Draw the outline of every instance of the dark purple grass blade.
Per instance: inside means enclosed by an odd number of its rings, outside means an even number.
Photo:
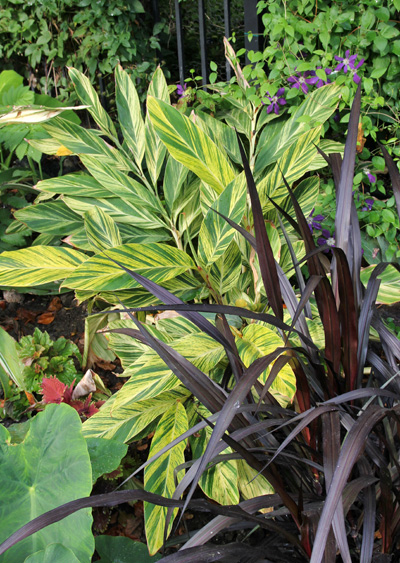
[[[373,309],[378,293],[381,280],[376,278],[376,276],[371,275],[367,285],[359,316],[358,327],[358,349],[357,358],[359,369],[358,368],[357,387],[360,387],[363,375],[363,371],[367,354],[369,342],[369,331],[373,313]]]
[[[266,229],[260,201],[256,186],[239,136],[237,133],[237,139],[246,177],[248,190],[250,195],[254,224],[255,235],[257,246],[257,252],[260,268],[261,275],[268,300],[273,311],[277,318],[283,321],[283,306],[282,299],[274,257],[272,249]]]
[[[323,448],[323,457],[325,481],[325,487],[327,494],[331,483],[339,456],[340,450],[340,423],[339,412],[324,413],[321,418],[322,424]],[[337,544],[339,548],[342,558],[345,563],[351,563],[351,558],[348,544],[346,536],[346,531],[342,499],[340,499],[333,520],[332,525]],[[329,554],[330,560],[335,560],[336,548]]]
[[[219,546],[215,545],[188,548],[162,558],[159,562],[162,563],[210,563],[223,560],[227,562],[227,558],[233,563],[239,563],[245,557],[249,563],[260,561],[264,555],[264,550],[241,543],[231,543]]]
[[[373,483],[365,488],[363,497],[364,501],[363,527],[362,542],[361,546],[360,563],[368,563],[371,561],[373,553],[376,515],[376,496],[374,483]],[[371,478],[374,478],[373,472],[367,460],[363,456],[357,464],[361,475]]]
[[[369,433],[375,424],[376,424],[391,412],[396,410],[386,409],[379,406],[371,405],[366,410],[357,420],[348,433],[344,441],[326,501],[323,508],[315,539],[310,563],[321,563],[331,523],[337,506],[348,478],[360,454],[363,450]]]
[[[357,361],[358,339],[357,312],[353,289],[352,281],[348,264],[345,254],[340,248],[333,249],[336,260],[336,268],[340,301],[339,312],[339,316],[341,324],[342,346],[343,351],[342,356],[342,362],[346,379],[346,390],[351,390],[355,389],[357,381],[358,367]]]
[[[318,276],[312,275],[308,280],[306,285],[301,293],[301,298],[298,304],[297,309],[292,319],[292,323],[291,327],[293,328],[296,324],[297,320],[305,307],[309,304],[309,300],[312,294],[322,278],[322,276]]]
[[[386,148],[382,145],[380,145],[389,173],[392,183],[393,190],[395,198],[397,210],[400,219],[400,174],[396,165],[392,158],[389,154]]]
[[[224,219],[227,223],[241,234],[250,244],[257,252],[257,246],[255,237],[254,237],[245,229],[226,216],[216,210],[212,208],[210,208],[212,211],[216,213]]]
[[[336,246],[342,249],[348,258],[350,266],[354,261],[348,257],[348,245],[350,229],[351,204],[353,196],[352,194],[358,129],[361,100],[361,88],[359,85],[351,109],[348,130],[340,176],[339,184],[337,187],[337,203],[335,223],[335,228]]]

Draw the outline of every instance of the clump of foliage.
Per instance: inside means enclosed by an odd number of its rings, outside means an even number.
[[[397,379],[400,357],[400,341],[384,326],[375,303],[381,274],[388,264],[382,262],[374,270],[366,287],[360,281],[362,251],[360,233],[352,192],[361,94],[359,89],[353,105],[343,162],[339,154],[324,155],[332,168],[336,188],[335,246],[316,247],[306,218],[289,184],[284,181],[292,205],[288,210],[273,201],[285,232],[287,222],[293,230],[289,239],[292,251],[296,239],[304,241],[306,270],[301,271],[294,251],[291,256],[298,287],[295,291],[275,259],[258,192],[246,154],[239,140],[253,218],[253,229],[247,230],[228,217],[224,219],[257,254],[267,313],[220,303],[185,303],[163,287],[120,263],[121,270],[166,304],[126,309],[132,325],[113,329],[113,333],[133,338],[159,355],[178,382],[174,391],[164,392],[159,375],[151,370],[143,381],[159,387],[153,400],[136,401],[134,393],[125,400],[125,416],[131,402],[135,407],[125,419],[120,418],[117,425],[130,425],[142,413],[149,421],[160,415],[161,431],[154,436],[149,460],[136,471],[146,468],[145,485],[152,492],[164,487],[164,495],[140,491],[120,491],[90,499],[83,498],[34,520],[0,546],[0,554],[57,519],[82,508],[140,498],[164,508],[164,513],[147,505],[147,529],[155,530],[154,514],[166,514],[165,535],[169,534],[174,507],[208,510],[218,516],[188,540],[178,553],[163,558],[167,561],[199,561],[199,557],[240,562],[244,557],[265,558],[265,548],[279,560],[312,561],[335,560],[338,550],[344,562],[371,560],[375,548],[388,555],[395,548],[398,529],[397,461],[400,444],[398,425],[400,390]],[[222,347],[227,360],[223,376],[203,371],[187,358],[191,350],[174,350],[175,326],[169,342],[148,323],[140,322],[133,312],[174,310],[195,327],[192,331],[199,345],[206,336]],[[268,494],[254,493],[227,507],[192,499],[198,483],[219,466],[244,462],[275,490]],[[238,525],[259,527],[263,534],[255,547],[239,541],[226,545],[214,545],[211,538],[234,522]],[[240,343],[246,331],[265,328],[275,333],[280,343],[254,357],[244,353]],[[296,376],[294,408],[280,406],[271,388],[287,364]],[[103,436],[110,419],[114,397],[83,425],[85,435],[96,433]],[[192,452],[197,448],[192,439],[209,427],[209,435],[192,463],[184,463],[182,451],[189,436]],[[386,150],[383,155],[391,175],[398,213],[400,213],[400,175]],[[198,403],[197,416],[187,425],[182,424],[185,399],[190,393]],[[161,401],[163,392],[171,398],[170,406],[157,412],[157,398]],[[172,492],[164,469],[174,469],[175,480]],[[371,327],[379,334],[379,340],[370,345]],[[311,316],[318,322],[319,330],[307,324]],[[261,337],[253,342],[256,348],[262,344]],[[149,537],[153,550],[158,542]],[[328,262],[323,251],[330,250]],[[179,497],[188,489],[183,501]]]
[[[93,82],[97,73],[108,75],[120,60],[131,67],[135,78],[145,77],[150,72],[154,71],[160,48],[159,37],[165,26],[161,22],[153,26],[152,15],[146,12],[142,3],[138,0],[127,3],[121,0],[64,0],[60,2],[53,0],[42,1],[34,0],[28,3],[7,0],[2,2],[0,9],[0,30],[2,38],[0,53],[3,68],[11,68],[26,75],[33,87],[45,94],[50,93],[65,99],[68,91],[65,66],[73,66],[87,71]]]

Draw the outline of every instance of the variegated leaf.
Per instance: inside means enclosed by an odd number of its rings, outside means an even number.
[[[228,223],[213,210],[214,209],[226,216],[236,223],[240,223],[244,213],[246,204],[246,185],[244,173],[238,176],[229,184],[212,205],[212,209],[209,210],[201,226],[199,237],[199,256],[206,267],[216,261],[226,250],[234,237],[235,231]]]
[[[218,463],[205,470],[199,481],[199,486],[207,496],[222,505],[229,505],[239,503],[238,477],[237,464],[236,460],[227,460]],[[198,458],[204,453],[210,438],[212,431],[211,427],[206,427],[199,432],[199,437],[190,437],[190,442],[193,458]],[[203,407],[198,408],[202,415],[206,417],[210,415],[209,411]],[[221,453],[225,454],[232,453],[232,449],[228,447]]]
[[[252,362],[258,358],[269,354],[282,345],[282,339],[274,332],[265,326],[255,324],[251,324],[243,329],[241,338],[237,338],[236,342],[240,356],[245,365],[249,366]],[[270,393],[274,395],[277,401],[284,407],[291,402],[296,391],[296,378],[290,366],[287,363],[280,371],[269,389]],[[269,368],[261,374],[260,380],[263,384],[266,381],[271,368]]]
[[[102,198],[113,197],[114,194],[105,188],[96,180],[92,176],[83,173],[77,172],[58,177],[48,179],[40,181],[35,187],[37,189],[47,193],[67,195],[73,196],[84,192],[85,197]]]
[[[400,298],[400,290],[399,292],[400,284],[400,273],[392,266],[388,266],[378,277],[381,281],[377,297],[377,302],[389,305],[399,302]],[[371,275],[376,265],[372,265],[362,269],[360,274],[361,282],[366,286]]]
[[[172,156],[195,173],[205,182],[212,186],[219,195],[234,178],[235,174],[229,162],[211,139],[189,119],[176,109],[162,101],[150,96],[146,102],[151,120],[159,136],[166,146]]]
[[[15,213],[15,217],[26,224],[30,228],[34,231],[44,233],[60,236],[68,235],[82,227],[82,220],[80,216],[72,211],[63,201],[58,200],[27,207],[19,210]]]
[[[179,197],[181,193],[181,189],[186,179],[189,172],[188,168],[176,160],[171,156],[169,156],[167,162],[164,175],[163,187],[163,191],[166,203],[169,210],[171,212],[175,203],[179,201]]]
[[[88,240],[94,252],[98,252],[102,250],[122,245],[121,237],[118,228],[113,219],[98,207],[94,206],[93,208],[84,213],[84,225]]]
[[[319,136],[320,138],[321,127],[316,127],[303,135],[285,151],[272,170],[258,183],[258,187],[261,203],[264,211],[274,209],[273,205],[269,201],[266,196],[272,197],[277,203],[281,203],[283,198],[287,196],[287,191],[282,176],[284,176],[289,185],[303,176],[308,171],[311,164],[317,153],[314,144],[318,144]]]
[[[304,179],[293,189],[294,195],[306,218],[309,216],[317,201],[319,192],[320,182],[320,178],[317,176],[313,176]],[[294,217],[294,212],[291,197],[288,195],[280,204],[282,208]],[[285,227],[288,231],[292,231],[293,229],[291,225],[286,222]],[[285,222],[284,216],[280,218]]]
[[[113,404],[118,392],[108,399],[98,412],[96,413],[83,424],[82,429],[84,436],[89,437],[103,437],[109,439],[115,439],[123,442],[127,442],[133,439],[146,428],[150,432],[155,429],[157,423],[157,419],[179,401],[184,402],[191,394],[182,386],[179,388],[175,389],[151,399],[147,401],[143,401],[124,406],[118,409],[113,409]]]
[[[139,287],[139,284],[120,267],[110,259],[113,259],[127,268],[139,273],[157,283],[162,283],[190,269],[195,267],[193,261],[185,252],[166,245],[153,243],[145,245],[135,244],[127,244],[111,249],[105,254],[101,253],[92,257],[81,267],[76,269],[65,281],[63,286],[88,291],[111,291]]]
[[[278,160],[288,148],[312,127],[318,127],[328,119],[335,110],[340,95],[341,87],[334,84],[329,84],[310,93],[305,100],[296,111],[288,120],[266,126],[261,135],[257,145],[260,149],[255,164],[255,173],[258,174],[270,164]],[[302,116],[310,117],[308,121],[297,121]]]
[[[149,118],[148,114],[146,114],[145,129],[145,155],[147,168],[154,186],[156,186],[161,169],[165,159],[166,152],[166,148],[159,138]],[[170,98],[166,81],[163,72],[159,66],[153,75],[153,76],[149,86],[148,95],[160,99],[169,104],[170,102]]]
[[[238,247],[233,240],[226,251],[212,264],[208,275],[212,287],[217,294],[221,296],[225,295],[229,290],[237,285],[237,281],[240,275],[242,266],[242,256]]]
[[[106,135],[117,137],[117,134],[113,123],[101,104],[100,100],[89,79],[78,70],[74,68],[69,68],[69,75],[74,86],[77,94],[82,103],[85,105],[95,121]]]
[[[223,122],[213,117],[209,114],[201,111],[196,111],[196,123],[222,150],[226,152],[231,159],[238,164],[242,166],[242,162],[236,135],[234,129]]]
[[[87,106],[71,107],[50,108],[40,107],[28,107],[16,108],[6,114],[0,116],[0,126],[8,124],[33,124],[42,123],[49,120],[67,110],[76,110],[85,109]]]
[[[0,256],[0,286],[23,287],[29,287],[41,285],[63,279],[65,278],[87,260],[87,256],[75,250],[61,247],[32,246],[34,247],[8,252],[3,252]]]
[[[237,460],[238,476],[238,484],[241,495],[244,499],[250,499],[265,495],[272,494],[275,492],[273,488],[263,475],[258,475],[258,472],[248,465],[247,461],[241,460]],[[268,512],[270,509],[263,509],[263,512]]]
[[[176,487],[174,476],[174,469],[185,462],[184,452],[186,445],[183,440],[144,469],[144,488],[148,491],[171,499]],[[163,416],[157,426],[155,434],[152,440],[149,456],[150,458],[187,430],[188,424],[186,410],[178,400]],[[164,530],[167,508],[144,502],[145,528],[148,548],[150,555],[154,555],[162,546],[164,542]],[[167,535],[170,533],[173,523],[173,517],[169,524]],[[185,474],[180,471],[180,479]],[[172,513],[176,516],[178,508]]]
[[[137,165],[140,170],[144,154],[145,144],[144,124],[142,116],[139,98],[135,87],[131,78],[126,71],[124,71],[120,65],[117,65],[115,73],[116,87],[116,102],[120,126],[126,143],[132,153]]]

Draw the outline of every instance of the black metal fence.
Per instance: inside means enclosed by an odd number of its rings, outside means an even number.
[[[257,13],[257,0],[243,0],[243,17],[244,39],[244,47],[248,50],[260,50],[262,47],[262,31],[261,18]],[[187,75],[185,55],[185,35],[182,21],[185,14],[185,5],[190,1],[182,2],[178,0],[174,0],[177,56],[179,72],[179,80],[182,86]],[[208,83],[209,68],[207,54],[207,32],[205,2],[204,0],[197,0],[197,2],[198,22],[192,22],[192,25],[199,25],[199,45],[201,60],[201,74],[204,85]],[[224,35],[229,38],[231,35],[231,0],[217,0],[223,3],[224,27]],[[152,0],[153,4],[153,11],[156,22],[159,18],[159,13],[158,0]],[[231,69],[228,63],[226,63],[226,77],[228,81],[231,77]],[[251,31],[251,42],[248,38]],[[196,0],[190,0],[193,4]]]

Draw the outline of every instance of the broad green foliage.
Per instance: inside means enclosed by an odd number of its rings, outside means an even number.
[[[8,398],[10,392],[9,379],[11,378],[16,385],[22,389],[26,389],[26,383],[24,380],[24,366],[18,355],[17,348],[17,344],[13,338],[2,328],[0,328],[0,381],[5,399]]]
[[[44,549],[30,555],[25,559],[24,563],[53,563],[55,560],[58,563],[79,563],[79,559],[77,558],[72,550],[59,543],[52,543]]]
[[[128,447],[120,441],[96,437],[90,437],[86,439],[88,451],[92,468],[92,480],[94,484],[99,477],[105,473],[109,473],[117,469],[121,459],[126,455]]]
[[[160,457],[145,469],[144,480],[144,485],[146,489],[169,498],[171,497],[176,487],[174,470],[185,461],[184,452],[186,446],[185,442],[181,442]],[[186,431],[188,427],[188,423],[185,408],[178,400],[162,417],[153,438],[149,454],[150,457],[167,445]],[[144,503],[145,526],[147,542],[150,555],[154,554],[162,547],[164,540],[165,517],[167,512],[167,508]],[[168,534],[172,527],[173,521],[171,521],[168,531]],[[173,512],[176,516],[177,509]]]
[[[116,536],[105,535],[101,536],[96,536],[95,541],[96,549],[97,553],[101,556],[100,563],[149,563],[156,562],[164,556],[158,555],[150,556],[147,548],[144,544],[124,536]]]
[[[90,461],[85,439],[82,435],[82,425],[77,412],[68,405],[48,405],[44,412],[37,415],[30,423],[29,431],[22,443],[13,445],[5,428],[0,426],[1,439],[0,454],[0,474],[2,494],[0,504],[1,521],[0,540],[4,540],[21,526],[43,513],[64,503],[90,494],[92,486]],[[64,520],[42,530],[27,538],[13,547],[0,557],[2,563],[20,561],[54,543],[61,543],[65,548],[70,549],[80,563],[90,562],[94,547],[94,541],[91,530],[92,519],[90,509],[83,509]]]

